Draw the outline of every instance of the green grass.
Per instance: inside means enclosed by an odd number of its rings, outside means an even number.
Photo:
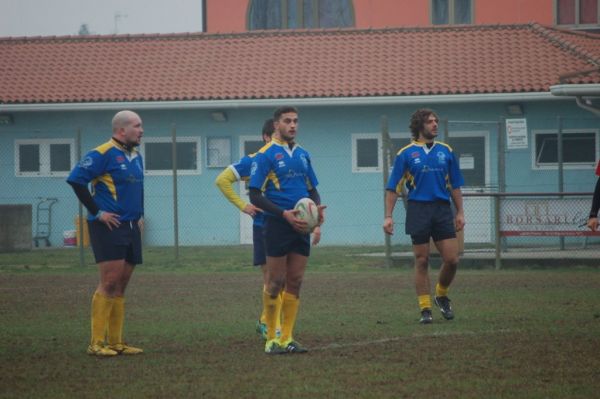
[[[367,248],[315,248],[303,286],[296,338],[312,350],[306,355],[267,356],[263,352],[263,343],[253,331],[260,307],[261,273],[248,266],[249,247],[181,248],[179,262],[172,262],[172,249],[146,249],[145,264],[135,272],[127,292],[126,340],[145,349],[142,356],[99,359],[84,355],[89,335],[89,305],[98,276],[91,257],[86,254],[87,266],[79,268],[76,250],[37,251],[15,254],[0,254],[0,397],[5,398],[196,398],[411,398],[420,397],[469,398],[594,398],[600,388],[600,308],[598,297],[600,270],[593,268],[538,270],[460,270],[450,292],[457,318],[447,323],[436,310],[433,325],[422,326],[417,323],[418,312],[410,267],[386,269],[380,258],[347,256],[375,250]]]

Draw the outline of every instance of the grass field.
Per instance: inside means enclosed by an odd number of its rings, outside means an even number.
[[[304,284],[296,338],[312,350],[306,355],[267,356],[263,352],[263,343],[254,332],[254,324],[260,310],[260,272],[247,266],[250,248],[182,248],[178,264],[172,261],[172,249],[150,249],[145,251],[145,263],[134,275],[127,293],[126,339],[146,350],[142,356],[99,359],[84,354],[89,336],[89,307],[97,276],[94,264],[79,267],[76,250],[35,251],[16,254],[0,254],[0,398],[438,398],[597,398],[600,384],[600,269],[584,267],[565,269],[516,269],[496,271],[486,268],[459,271],[451,292],[457,319],[447,323],[434,311],[434,325],[420,326],[410,265],[385,270],[381,258],[350,256],[366,251],[362,248],[315,248]]]

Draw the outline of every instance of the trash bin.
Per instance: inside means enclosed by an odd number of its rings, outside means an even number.
[[[87,220],[84,216],[83,219],[83,246],[88,248],[89,244],[89,233]],[[80,221],[80,216],[76,216],[75,218],[76,236],[76,245],[79,245],[82,235],[80,230],[80,226],[79,219]]]
[[[66,247],[74,247],[77,245],[76,230],[67,230],[63,232],[63,245]]]

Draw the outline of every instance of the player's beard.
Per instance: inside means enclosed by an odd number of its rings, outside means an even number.
[[[434,132],[427,131],[426,130],[422,132],[421,135],[425,140],[434,140],[437,136],[437,132],[438,131]]]

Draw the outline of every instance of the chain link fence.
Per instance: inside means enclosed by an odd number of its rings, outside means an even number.
[[[591,203],[590,181],[573,176],[593,173],[591,165],[597,161],[598,132],[580,119],[552,118],[525,128],[526,147],[522,148],[523,135],[510,140],[507,134],[507,121],[464,121],[442,120],[440,126],[440,140],[449,143],[457,153],[466,182],[464,190],[467,227],[464,234],[464,253],[490,253],[499,260],[505,254],[561,251],[561,256],[572,256],[574,260],[583,253],[592,258],[600,258],[600,238],[584,227]],[[179,246],[229,245],[251,244],[251,221],[228,203],[214,184],[214,179],[222,169],[239,158],[230,152],[236,146],[222,138],[200,137],[173,124],[171,131],[159,137],[144,136],[146,230],[144,234],[145,246],[171,246],[177,259]],[[5,141],[14,145],[1,149],[0,194],[1,217],[7,224],[16,207],[31,219],[21,218],[5,228],[10,236],[0,249],[4,251],[90,244],[86,234],[85,213],[65,179],[72,167],[86,152],[108,140],[105,131],[79,128],[24,130],[12,128],[3,134]],[[324,201],[329,207],[324,245],[369,245],[383,247],[389,260],[400,249],[410,251],[410,240],[403,234],[404,208],[397,205],[395,217],[400,233],[390,238],[382,233],[385,182],[397,150],[410,142],[410,133],[390,133],[387,118],[382,117],[380,131],[361,142],[362,138],[348,139],[345,147],[339,145],[339,138],[318,137],[323,148],[341,148],[337,153],[307,144],[321,182],[319,190]],[[261,146],[256,136],[239,144],[249,153]],[[345,171],[333,177],[319,173],[323,169]],[[303,132],[304,143],[316,137]],[[241,183],[239,191],[244,197],[247,188]],[[12,239],[20,241],[21,245],[8,242]],[[352,172],[345,173],[353,161]]]

